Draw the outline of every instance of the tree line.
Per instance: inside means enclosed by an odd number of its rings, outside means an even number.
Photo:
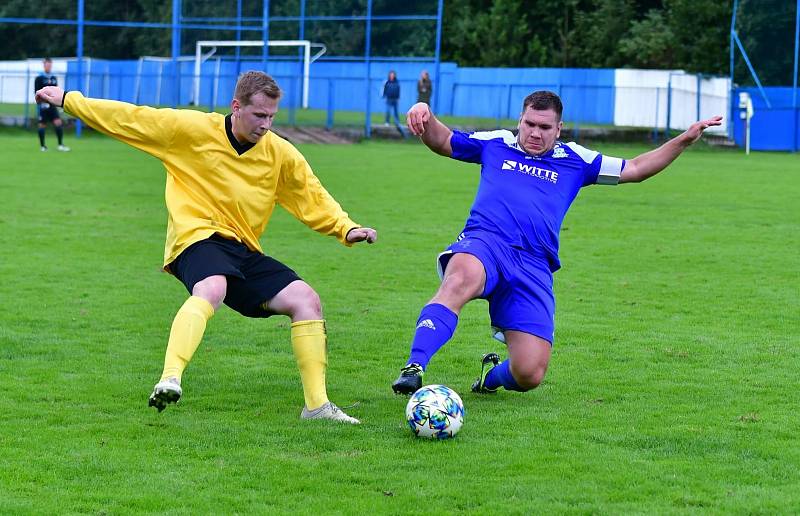
[[[684,69],[688,72],[727,75],[729,68],[729,32],[733,0],[445,0],[441,50],[441,60],[455,62],[460,66],[489,67],[552,67]],[[770,84],[791,84],[795,12],[794,2],[782,0],[741,0],[737,30],[763,82]],[[170,29],[86,27],[84,54],[95,58],[134,59],[144,55],[169,56],[171,47]],[[76,34],[74,26],[0,24],[0,60],[22,59],[34,56],[75,56]],[[375,20],[372,24],[371,54],[377,56],[433,56],[435,46],[436,25],[434,20],[400,21]],[[85,19],[170,23],[171,3],[157,0],[91,0],[86,3]],[[306,21],[303,37],[326,44],[329,56],[359,56],[365,53],[365,23],[361,21]],[[0,17],[76,18],[76,0],[50,0],[35,5],[26,0],[6,0],[0,8]],[[436,0],[373,0],[373,15],[436,15]],[[364,16],[367,0],[316,0],[306,2],[306,15]],[[236,17],[236,1],[183,0],[183,17]],[[193,54],[196,39],[234,39],[233,30],[185,29],[182,36],[182,54]],[[300,36],[298,22],[277,20],[269,22],[269,39],[295,39]],[[270,17],[297,16],[300,10],[300,0],[270,0]],[[242,0],[242,16],[258,18],[262,14],[263,0]],[[749,83],[749,75],[741,58],[737,57],[737,81]],[[242,32],[241,39],[261,39],[260,30]],[[253,49],[241,53],[259,54],[261,50]],[[259,22],[248,22],[257,30]]]

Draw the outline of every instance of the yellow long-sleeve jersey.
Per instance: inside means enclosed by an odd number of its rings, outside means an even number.
[[[310,228],[323,234],[335,236],[347,246],[346,233],[357,225],[323,187],[305,159],[295,147],[272,132],[268,132],[255,145],[242,145],[234,138],[230,125],[230,118],[219,114],[189,110],[159,109],[116,101],[86,98],[80,92],[72,91],[64,96],[64,109],[97,130],[150,154],[162,161],[167,172],[165,197],[169,216],[163,266],[168,265],[187,247],[216,233],[243,243],[252,250],[262,252],[259,240],[277,203]]]

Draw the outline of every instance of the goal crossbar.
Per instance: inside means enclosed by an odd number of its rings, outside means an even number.
[[[202,40],[196,42],[194,73],[194,102],[199,105],[201,65],[215,53],[218,47],[261,47],[265,44],[263,40]],[[312,43],[308,40],[272,40],[265,42],[270,47],[295,47],[302,48],[303,54],[302,108],[308,108],[310,64],[326,52],[325,44]],[[311,56],[311,46],[322,48],[315,55]],[[203,56],[203,48],[211,48],[211,51]]]

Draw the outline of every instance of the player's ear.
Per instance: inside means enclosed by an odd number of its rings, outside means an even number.
[[[231,111],[234,115],[238,116],[238,111],[240,110],[241,106],[240,102],[235,98],[234,97],[231,103]]]

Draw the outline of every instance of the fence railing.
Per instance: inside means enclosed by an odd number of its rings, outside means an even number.
[[[487,82],[450,80],[442,87],[448,90],[439,93],[440,105],[436,113],[461,121],[463,125],[477,127],[506,127],[516,123],[524,97],[534,90],[547,89],[559,94],[564,102],[564,123],[580,126],[616,126],[648,128],[656,139],[665,137],[668,124],[671,129],[683,129],[700,117],[729,113],[728,94],[688,87],[684,84],[665,84],[659,87],[572,84],[528,81],[508,84],[493,84],[487,71]],[[367,100],[371,111],[370,124],[382,124],[385,119],[385,102],[381,95],[384,78],[374,76],[367,87],[364,77],[314,74],[310,82],[309,109],[302,109],[302,76],[289,71],[272,75],[284,90],[277,122],[294,125],[339,126],[355,127],[364,125]],[[174,73],[166,69],[168,62],[156,63],[132,72],[111,70],[97,71],[87,70],[83,77],[83,92],[90,96],[156,106],[168,106],[174,103]],[[198,99],[193,98],[194,74],[179,74],[180,106],[215,111],[226,111],[232,99],[237,73],[222,73],[222,67],[210,61],[204,70]],[[0,114],[6,123],[27,125],[37,116],[33,87],[36,74],[26,71],[4,71],[0,70]],[[401,114],[416,100],[416,79],[403,79],[401,83],[402,96],[399,107]],[[58,81],[68,89],[75,88],[78,82],[75,72],[65,71]],[[724,126],[717,132],[726,133],[728,127]]]

